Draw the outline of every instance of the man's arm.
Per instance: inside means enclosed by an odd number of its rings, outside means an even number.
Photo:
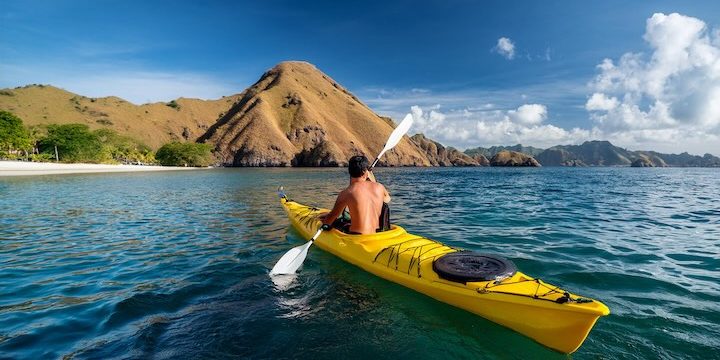
[[[378,183],[382,188],[382,190],[384,194],[383,202],[386,203],[390,203],[391,199],[391,198],[388,191],[387,190],[383,185]]]
[[[342,212],[347,205],[345,199],[345,193],[341,192],[338,196],[336,200],[335,204],[332,210],[326,215],[322,218],[323,224],[327,225],[331,225],[334,221]]]

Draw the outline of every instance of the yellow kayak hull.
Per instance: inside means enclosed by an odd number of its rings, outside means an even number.
[[[433,269],[433,261],[440,256],[459,250],[427,238],[408,233],[400,226],[393,225],[389,231],[368,235],[349,235],[334,229],[323,232],[315,242],[316,246],[364,270],[382,278],[399,284],[443,302],[461,308],[516,331],[550,348],[563,353],[572,353],[580,347],[599,317],[610,314],[608,307],[596,300],[580,297],[519,272],[508,278],[481,282],[457,283],[440,278]],[[311,207],[283,198],[281,202],[292,224],[303,237],[309,240],[321,225],[318,216],[329,210]]]

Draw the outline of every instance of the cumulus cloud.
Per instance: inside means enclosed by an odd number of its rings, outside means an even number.
[[[515,56],[515,46],[514,42],[510,39],[506,37],[502,37],[498,39],[497,44],[493,49],[499,54],[507,59],[512,60]]]
[[[605,59],[597,66],[599,73],[590,84],[593,93],[588,99],[585,106],[595,124],[606,133],[607,137],[625,146],[642,147],[660,146],[668,142],[683,143],[686,147],[696,148],[713,141],[717,144],[720,139],[720,32],[710,30],[703,20],[675,13],[669,15],[657,13],[647,19],[644,37],[652,53],[626,53],[616,61]]]
[[[568,130],[549,124],[542,124],[548,115],[547,107],[540,104],[524,104],[515,109],[507,110],[492,109],[482,106],[443,113],[436,109],[424,109],[419,106],[414,106],[410,109],[414,119],[413,131],[423,133],[433,139],[445,143],[449,143],[461,147],[473,147],[481,145],[520,144],[548,147],[559,144],[576,144],[599,135],[596,130],[587,130],[576,128]]]
[[[613,97],[609,97],[602,93],[594,93],[587,102],[585,106],[586,110],[591,111],[601,110],[602,111],[610,111],[614,109],[618,106],[618,102],[617,98]]]
[[[532,125],[539,124],[547,118],[547,109],[545,105],[537,104],[524,104],[519,107],[515,110],[511,110],[507,112],[507,117],[514,122],[519,123],[525,125]]]

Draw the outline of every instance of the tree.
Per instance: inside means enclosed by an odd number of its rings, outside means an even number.
[[[102,162],[109,159],[108,153],[104,151],[103,145],[98,135],[90,131],[88,126],[83,124],[66,124],[62,125],[47,125],[47,136],[38,143],[40,151],[44,153],[54,154],[56,146],[59,156],[59,160],[65,162]]]
[[[130,137],[120,135],[110,129],[100,129],[93,132],[97,135],[103,145],[105,151],[113,160],[126,163],[155,163],[154,155],[149,147],[141,143]]]
[[[213,161],[211,152],[212,148],[209,144],[197,143],[192,143],[172,142],[164,145],[156,152],[155,157],[160,164],[168,166],[197,166],[201,167],[210,165]]]
[[[32,149],[32,145],[28,131],[24,128],[22,120],[11,112],[0,110],[0,151],[26,150],[25,151]]]

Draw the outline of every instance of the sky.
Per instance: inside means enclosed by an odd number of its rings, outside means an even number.
[[[263,72],[284,60],[304,60],[312,63],[349,89],[378,113],[399,120],[409,112],[416,120],[411,132],[421,132],[442,143],[462,149],[479,146],[523,144],[541,147],[605,139],[628,149],[720,154],[720,2],[714,1],[482,1],[192,1],[27,1],[4,0],[0,6],[0,89],[35,83],[50,84],[88,97],[116,95],[137,104],[187,97],[210,99],[238,93],[256,81]]]

